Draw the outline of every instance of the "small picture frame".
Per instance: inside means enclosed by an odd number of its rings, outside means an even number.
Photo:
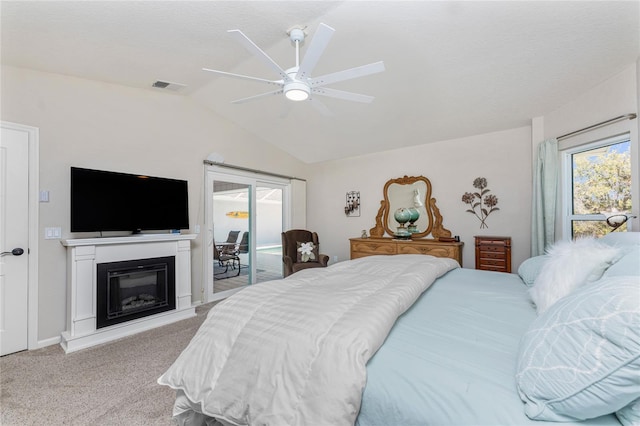
[[[350,191],[346,193],[346,204],[344,210],[347,217],[360,217],[360,191]]]

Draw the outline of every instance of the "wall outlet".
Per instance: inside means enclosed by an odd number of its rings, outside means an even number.
[[[333,262],[337,262],[338,260],[338,256],[334,255],[333,258]]]

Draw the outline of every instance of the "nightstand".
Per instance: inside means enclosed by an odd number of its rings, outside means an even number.
[[[481,236],[475,236],[475,243],[476,269],[511,273],[511,237]]]

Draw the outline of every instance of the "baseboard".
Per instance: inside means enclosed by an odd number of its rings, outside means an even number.
[[[168,311],[118,324],[94,330],[90,333],[79,335],[73,335],[67,331],[61,332],[60,346],[68,353],[120,339],[135,334],[196,316],[195,308],[191,307],[184,309]]]
[[[58,344],[60,344],[61,340],[61,336],[55,336],[57,337],[53,337],[46,339],[37,341],[35,346],[33,347],[29,347],[28,350],[34,350]],[[195,301],[190,305],[194,308],[200,305],[202,305],[202,301]]]
[[[33,350],[42,348],[53,345],[59,344],[61,340],[61,336],[56,336],[58,337],[54,337],[42,340],[37,341],[37,346],[32,348],[29,348],[29,350]]]

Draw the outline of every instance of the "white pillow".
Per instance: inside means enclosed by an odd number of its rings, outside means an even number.
[[[598,280],[604,272],[620,255],[620,250],[590,237],[575,240],[558,242],[547,250],[548,257],[542,270],[536,278],[532,287],[529,291],[531,297],[536,306],[538,314],[543,313],[558,300],[570,294],[573,290],[586,283]]]

